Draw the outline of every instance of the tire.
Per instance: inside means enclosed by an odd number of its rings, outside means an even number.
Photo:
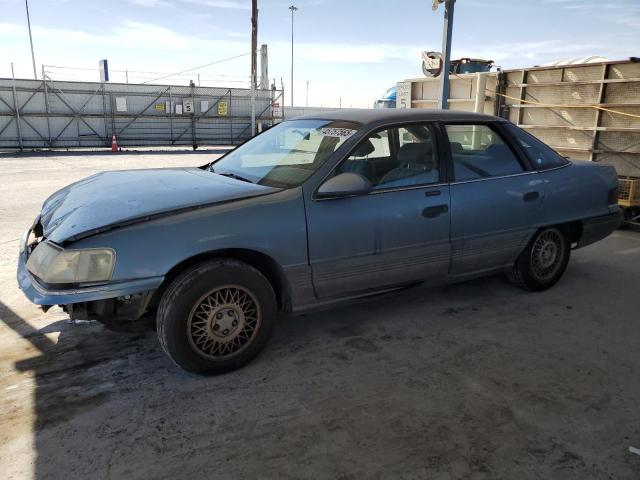
[[[161,298],[156,319],[158,338],[163,349],[175,364],[187,371],[199,374],[219,374],[240,368],[249,362],[263,349],[272,333],[277,306],[274,290],[268,280],[256,269],[244,263],[229,258],[205,262],[188,269],[173,280]]]
[[[556,227],[548,227],[540,230],[535,234],[518,258],[508,276],[509,280],[515,285],[528,291],[543,291],[555,285],[565,272],[570,256],[570,243],[567,233],[564,229]]]

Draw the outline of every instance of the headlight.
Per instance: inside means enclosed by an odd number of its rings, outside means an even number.
[[[37,246],[29,257],[26,266],[29,271],[44,282],[52,284],[97,282],[110,280],[115,262],[115,251],[108,249],[65,250],[48,242],[43,242]]]

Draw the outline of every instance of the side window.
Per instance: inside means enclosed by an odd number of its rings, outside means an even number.
[[[438,160],[435,148],[435,135],[429,125],[412,124],[406,126],[390,128],[375,133],[359,145],[349,158],[338,167],[335,173],[351,172],[358,173],[369,179],[373,186],[374,190],[431,184],[439,182],[439,169]]]
[[[412,126],[412,131],[405,127],[398,128],[399,140],[399,148],[409,143],[419,143],[427,141],[432,143],[431,134],[429,130],[422,126]],[[417,133],[420,135],[419,137]]]
[[[398,147],[395,167],[387,171],[378,184],[378,188],[389,188],[437,183],[439,179],[439,166],[435,142],[435,136],[432,130],[428,125],[420,124],[411,124],[397,128],[398,140]]]
[[[539,170],[561,166],[567,164],[567,160],[550,147],[532,135],[520,128],[509,123],[505,126],[522,147],[533,167]]]
[[[520,173],[524,170],[518,159],[498,133],[486,125],[469,125],[447,125],[446,129],[451,148],[455,180],[460,181],[501,176]]]
[[[359,160],[365,160],[369,158],[382,158],[389,157],[391,153],[389,130],[383,130],[369,136],[367,141],[370,145],[365,145],[364,148],[359,148],[353,155],[354,159]]]
[[[391,158],[391,134],[390,130],[383,130],[372,134],[358,146],[344,162],[336,169],[335,174],[348,172],[357,173],[365,177],[375,186],[379,179],[379,171]]]

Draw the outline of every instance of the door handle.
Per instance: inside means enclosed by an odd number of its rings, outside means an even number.
[[[427,218],[434,218],[444,213],[448,212],[448,205],[444,204],[440,205],[438,205],[430,207],[425,208],[422,212],[422,215]]]
[[[526,202],[532,202],[536,201],[539,197],[540,196],[539,192],[535,191],[531,191],[524,194],[523,199]]]

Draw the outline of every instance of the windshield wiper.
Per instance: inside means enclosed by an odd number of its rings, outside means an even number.
[[[246,178],[236,174],[229,172],[222,173],[218,173],[211,169],[212,174],[213,173],[217,173],[219,175],[250,183],[254,184],[254,182]]]

